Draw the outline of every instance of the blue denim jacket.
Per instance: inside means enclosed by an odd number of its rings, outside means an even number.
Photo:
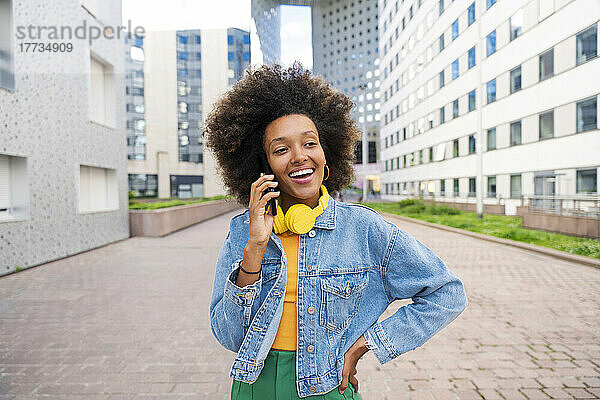
[[[297,308],[298,326],[296,368],[298,393],[300,397],[327,393],[341,383],[344,354],[363,333],[369,347],[380,362],[385,363],[404,353],[419,347],[458,316],[468,304],[463,284],[431,250],[410,235],[384,219],[375,211],[365,206],[337,201],[330,196],[328,207],[317,219],[312,230],[299,236]],[[218,256],[210,309],[211,330],[219,343],[237,354],[230,373],[231,378],[250,383],[256,381],[276,335],[282,313],[287,273],[287,259],[279,237],[272,232],[263,258],[260,278],[254,283],[242,288],[234,284],[249,236],[249,214],[247,210],[231,219],[229,232]],[[377,321],[389,304],[395,300],[411,298],[413,303],[403,307],[381,322]]]

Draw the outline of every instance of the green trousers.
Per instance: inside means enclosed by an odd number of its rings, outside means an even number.
[[[359,393],[355,393],[352,384],[349,385],[342,395],[340,394],[337,387],[323,395],[317,395],[301,398],[298,395],[296,387],[296,379],[295,362],[296,352],[288,351],[279,351],[271,350],[268,354],[263,367],[258,379],[252,385],[241,381],[233,380],[231,392],[231,400],[344,400],[362,400]]]

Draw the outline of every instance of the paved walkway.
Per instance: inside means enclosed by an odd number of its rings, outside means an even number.
[[[0,278],[0,399],[22,400],[39,399],[221,399],[227,398],[230,385],[228,374],[233,354],[221,348],[213,338],[209,328],[208,308],[214,265],[230,219],[235,213],[230,213],[160,239],[134,238],[66,259]],[[381,366],[369,352],[358,366],[361,392],[364,400],[429,399],[503,399],[600,398],[600,270],[553,259],[526,251],[401,221],[394,222],[431,247],[465,283],[470,303],[462,315],[423,346]]]

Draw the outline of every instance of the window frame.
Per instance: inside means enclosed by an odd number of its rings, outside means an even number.
[[[549,139],[554,138],[554,109],[547,111],[539,114],[539,140],[545,140]],[[552,116],[551,117],[551,130],[550,135],[543,136],[542,127],[542,122],[545,116],[549,115]]]
[[[554,76],[554,48],[552,48],[539,55],[538,64],[538,78],[540,82]],[[542,76],[542,71],[543,69],[544,61],[548,55],[550,55],[551,63],[551,69],[550,73],[546,73]]]
[[[576,37],[576,50],[575,54],[576,58],[576,67],[586,62],[598,57],[598,27],[597,22],[577,34]],[[594,52],[589,58],[584,54],[579,54],[580,43],[582,36],[592,30],[593,30],[595,35],[595,40],[589,42],[593,42],[595,47]],[[583,47],[583,45],[580,46]]]
[[[589,131],[598,129],[598,125],[597,96],[595,96],[576,102],[576,133],[581,133]],[[594,119],[594,125],[590,125],[586,128],[584,116],[582,115],[583,111],[582,107],[586,105],[585,103],[592,103],[593,102],[594,106],[589,108],[595,112]],[[582,123],[580,123],[580,118],[581,120]]]
[[[487,129],[486,145],[487,151],[495,150],[497,149],[496,140],[496,127],[492,127],[492,128]],[[490,147],[490,137],[493,137],[493,147]]]
[[[510,143],[510,147],[517,146],[522,144],[522,120],[517,120],[510,123],[509,127]],[[518,136],[518,141],[517,143],[514,139],[516,135],[516,132],[514,132],[513,127],[517,127],[518,126],[519,127]]]
[[[522,70],[521,65],[518,66],[510,70],[509,74],[510,90],[510,94],[512,94],[521,90],[522,88]],[[518,88],[516,84],[516,83],[516,79],[518,79]],[[518,72],[518,76],[516,76],[517,71]]]

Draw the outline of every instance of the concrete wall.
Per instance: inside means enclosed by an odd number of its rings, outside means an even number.
[[[22,218],[0,221],[0,275],[12,272],[17,267],[26,268],[97,247],[129,236],[125,131],[123,94],[124,90],[123,64],[124,40],[120,39],[97,39],[90,45],[87,39],[64,39],[63,43],[73,43],[73,52],[14,52],[15,91],[0,90],[0,154],[25,158],[27,187],[18,189],[27,201],[27,211]],[[84,23],[102,29],[104,25],[121,26],[121,0],[104,2],[96,17],[84,9],[79,0],[63,0],[60,7],[53,3],[40,0],[12,1],[15,26],[62,25],[74,28]],[[118,209],[111,211],[79,213],[79,176],[80,164],[116,170],[118,189]],[[114,98],[108,99],[114,107],[113,122],[107,126],[90,121],[90,51],[112,66],[114,75]],[[38,41],[30,39],[14,40],[14,49],[19,43]]]

